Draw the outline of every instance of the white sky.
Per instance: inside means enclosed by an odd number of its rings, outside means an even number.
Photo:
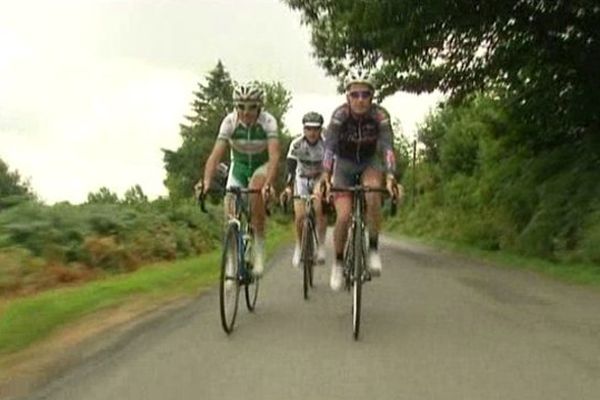
[[[76,203],[84,201],[90,191],[106,186],[120,195],[133,184],[139,184],[151,198],[168,193],[162,183],[165,176],[161,148],[176,149],[180,144],[179,125],[190,112],[190,103],[199,82],[221,59],[234,80],[253,79],[282,82],[293,94],[292,107],[286,117],[286,123],[292,132],[300,132],[302,115],[311,109],[327,116],[344,99],[336,93],[336,83],[325,75],[312,57],[308,29],[300,25],[300,17],[277,0],[0,0],[0,158],[30,181],[34,190],[48,203],[65,200]],[[401,124],[406,135],[411,135],[440,95],[419,96],[399,93],[382,103]]]

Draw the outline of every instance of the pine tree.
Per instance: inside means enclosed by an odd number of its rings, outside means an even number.
[[[179,149],[174,151],[163,148],[165,166],[167,173],[167,177],[164,183],[168,188],[171,198],[178,199],[191,197],[194,183],[201,177],[201,169],[209,155],[214,143],[221,121],[232,107],[232,101],[233,83],[229,74],[225,69],[220,60],[206,78],[206,84],[198,83],[198,91],[194,92],[195,97],[192,103],[192,115],[186,116],[188,123],[180,125],[180,135],[183,141]]]
[[[10,171],[8,165],[0,158],[0,210],[19,203],[22,201],[34,199],[35,197],[30,187],[28,182],[23,182],[21,177],[18,171]]]

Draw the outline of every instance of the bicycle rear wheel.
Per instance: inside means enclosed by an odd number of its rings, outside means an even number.
[[[246,304],[249,311],[252,312],[254,311],[257,301],[258,294],[259,288],[259,283],[260,279],[257,277],[251,277],[249,281],[244,285],[245,293]],[[247,271],[251,271],[251,267],[247,264]]]
[[[314,241],[313,234],[313,227],[309,218],[305,218],[303,226],[302,241],[302,251],[301,258],[303,262],[303,291],[304,299],[307,300],[309,296],[308,295],[309,289],[313,284]]]
[[[224,246],[221,266],[220,283],[220,311],[222,327],[227,334],[232,332],[237,313],[239,294],[239,281],[240,253],[238,247],[239,243],[238,236],[238,228],[236,224],[232,223],[227,228],[224,242]]]
[[[362,277],[365,259],[363,249],[363,227],[357,224],[353,239],[354,264],[351,276],[352,282],[352,292],[353,300],[352,311],[353,333],[354,340],[358,340],[360,329],[361,312],[362,292]]]

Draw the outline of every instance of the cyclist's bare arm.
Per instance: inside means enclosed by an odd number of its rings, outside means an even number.
[[[385,186],[391,196],[396,197],[398,196],[398,190],[395,177],[396,165],[396,160],[393,145],[393,130],[390,121],[389,114],[385,111],[381,109],[380,114],[381,115],[379,141],[378,145],[382,152],[386,174],[385,175]]]
[[[209,188],[211,181],[217,166],[224,155],[228,148],[228,142],[218,138],[206,163],[204,170],[204,187]]]
[[[330,178],[333,167],[334,159],[334,155],[338,152],[339,136],[341,128],[341,123],[334,114],[332,117],[328,127],[324,136],[324,145],[325,149],[323,163],[323,171],[322,178],[326,177]],[[328,174],[327,176],[324,174]]]
[[[268,152],[269,158],[267,166],[267,170],[266,183],[272,185],[275,181],[277,170],[278,163],[280,158],[280,146],[279,139],[272,138],[268,140]]]
[[[393,131],[388,113],[385,111],[381,110],[379,115],[381,119],[379,123],[379,140],[378,147],[381,149],[385,166],[387,177],[393,177],[396,167],[396,162],[393,144]]]

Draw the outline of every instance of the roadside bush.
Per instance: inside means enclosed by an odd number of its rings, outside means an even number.
[[[141,199],[124,204],[116,204],[104,202],[94,202],[82,205],[72,205],[65,203],[48,206],[31,201],[21,203],[0,212],[0,293],[19,292],[47,287],[62,283],[90,279],[105,272],[114,273],[131,271],[146,263],[200,254],[216,247],[221,234],[221,224],[215,215],[203,214],[194,203],[174,203],[163,200],[148,204]]]
[[[528,130],[519,121],[511,120],[503,102],[482,96],[468,101],[458,106],[445,105],[429,117],[418,135],[426,146],[418,160],[416,171],[405,174],[403,185],[409,189],[414,175],[417,195],[414,206],[412,197],[394,225],[405,232],[471,244],[489,250],[508,250],[527,255],[553,260],[599,262],[600,224],[598,200],[600,196],[600,162],[598,143],[591,138],[570,143],[559,143],[540,152],[537,147],[529,147]]]

